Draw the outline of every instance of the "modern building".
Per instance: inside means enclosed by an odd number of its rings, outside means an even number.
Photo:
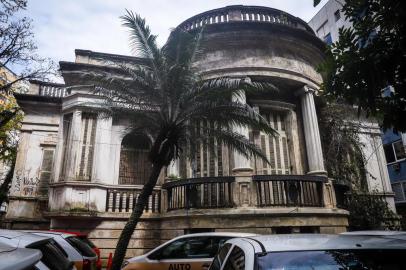
[[[329,0],[309,22],[309,26],[315,31],[315,34],[327,44],[330,45],[338,40],[339,36],[338,30],[342,27],[349,28],[353,26],[344,16],[341,9],[346,0]]]
[[[361,135],[361,140],[365,145],[363,156],[367,159],[367,165],[366,169],[368,173],[367,177],[370,178],[368,182],[371,183],[371,179],[376,177],[377,173],[382,174],[382,185],[383,189],[377,188],[373,185],[369,185],[369,190],[373,191],[377,191],[385,195],[390,206],[394,209],[396,204],[396,209],[399,214],[406,215],[406,154],[404,145],[406,144],[406,134],[397,134],[390,130],[383,132],[376,123],[373,123],[373,131],[371,130],[375,135],[372,141],[368,138],[362,139],[365,135],[363,132]],[[344,16],[341,9],[346,0],[329,0],[310,21],[309,24],[315,32],[318,37],[328,44],[336,42],[339,38],[338,30],[342,27],[351,29],[352,25]],[[381,154],[381,151],[375,151],[376,148],[382,148],[382,144],[384,149],[385,157]],[[388,87],[387,91],[391,91],[391,87]],[[377,138],[381,135],[381,141]],[[387,164],[387,171],[386,166],[381,165]]]
[[[395,194],[395,203],[397,212],[405,218],[406,216],[406,150],[406,133],[396,133],[392,130],[386,130],[382,137],[383,147],[384,147],[389,175],[393,191]]]
[[[162,241],[188,232],[225,231],[268,233],[310,232],[319,233],[338,233],[346,230],[348,212],[337,207],[332,181],[325,172],[315,101],[323,77],[315,70],[323,58],[324,44],[304,21],[282,11],[266,7],[246,6],[230,6],[197,14],[177,26],[188,31],[206,26],[203,42],[204,54],[193,63],[203,77],[236,76],[269,80],[279,88],[280,92],[264,95],[246,95],[240,100],[256,108],[280,134],[276,137],[270,137],[253,130],[240,129],[239,132],[259,145],[270,159],[270,165],[259,160],[249,160],[217,144],[215,153],[202,147],[193,166],[185,158],[181,158],[164,170],[129,246],[127,256],[139,255]],[[147,157],[148,148],[146,138],[128,135],[128,119],[98,115],[92,107],[100,97],[94,94],[94,86],[86,80],[85,74],[92,72],[110,72],[113,64],[143,61],[138,58],[76,49],[76,62],[59,62],[65,85],[33,82],[29,93],[16,95],[19,104],[25,113],[7,220],[10,228],[41,227],[88,232],[92,240],[101,247],[103,256],[113,251],[118,237],[131,212],[150,169]],[[377,165],[384,156],[382,147],[377,147],[372,153],[376,172],[373,181],[382,189],[387,180]],[[373,130],[373,138],[379,138],[380,133]]]

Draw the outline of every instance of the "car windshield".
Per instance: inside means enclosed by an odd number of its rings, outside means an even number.
[[[82,256],[89,257],[96,257],[97,255],[89,245],[79,238],[75,236],[71,236],[73,237],[67,237],[66,239]]]
[[[344,270],[398,270],[405,269],[406,250],[344,250],[322,251],[306,251],[284,252],[278,252],[268,253],[264,256],[258,255],[256,261],[258,270]]]
[[[31,244],[32,245],[27,246],[28,248],[32,248],[40,250],[42,252],[42,256],[41,260],[49,269],[54,270],[67,270],[72,268],[73,264],[73,263],[68,260],[64,253],[55,241],[50,239],[49,241]]]

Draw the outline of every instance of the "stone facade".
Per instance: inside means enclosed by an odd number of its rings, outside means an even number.
[[[324,45],[305,22],[282,11],[263,7],[231,6],[196,15],[177,26],[189,31],[206,26],[203,44],[204,56],[196,60],[195,65],[203,77],[238,76],[270,81],[279,88],[279,92],[257,95],[240,94],[237,101],[251,105],[265,117],[278,132],[279,136],[269,137],[254,130],[249,130],[236,126],[236,130],[259,145],[268,156],[271,165],[255,159],[249,160],[217,144],[215,155],[202,146],[193,164],[182,157],[161,173],[160,179],[130,244],[127,256],[139,255],[163,241],[187,232],[210,231],[238,231],[264,233],[310,232],[338,233],[346,230],[348,211],[337,208],[333,186],[325,171],[316,112],[315,100],[322,77],[315,69],[323,58]],[[90,109],[99,104],[99,97],[94,94],[94,87],[82,76],[88,72],[105,72],[110,70],[109,63],[143,61],[138,58],[76,49],[76,62],[59,62],[65,85],[59,85],[34,82],[29,93],[17,95],[18,102],[25,113],[20,146],[7,216],[8,227],[24,228],[27,223],[50,228],[88,232],[92,240],[101,247],[104,258],[114,249],[119,233],[129,216],[148,172],[148,162],[145,158],[146,149],[142,138],[128,136],[128,119],[106,118]]]

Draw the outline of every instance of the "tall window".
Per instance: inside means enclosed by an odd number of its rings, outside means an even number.
[[[52,170],[53,166],[54,152],[55,151],[54,147],[48,147],[43,149],[42,163],[40,172],[38,189],[37,191],[38,195],[46,196],[48,192],[48,188],[50,180]]]
[[[66,174],[67,167],[69,158],[68,153],[70,152],[67,150],[71,148],[70,134],[71,132],[72,118],[73,114],[72,113],[63,116],[63,125],[62,123],[63,129],[63,155],[62,153],[63,158],[62,163],[62,168],[61,173],[62,171],[62,176],[65,176]]]
[[[78,180],[85,180],[89,181],[91,178],[91,174],[92,168],[95,139],[97,115],[93,113],[82,113],[81,126],[81,137],[80,144],[81,146],[79,170],[78,176]]]
[[[148,158],[148,155],[150,147],[150,143],[148,139],[144,136],[138,136],[131,134],[127,134],[123,139],[121,146],[120,158],[119,175],[119,184],[136,185],[144,185],[147,181],[151,171],[151,164]]]
[[[272,127],[277,131],[279,135],[275,137],[260,133],[254,132],[250,132],[250,140],[256,143],[266,155],[271,164],[261,159],[255,159],[252,164],[256,174],[264,175],[269,174],[290,174],[291,172],[288,143],[288,139],[286,131],[286,115],[282,112],[277,112],[273,111],[268,113],[262,113],[262,116],[269,121]]]
[[[213,138],[208,143],[203,145],[203,143],[197,142],[196,148],[195,164],[191,167],[194,171],[196,177],[220,176],[227,175],[223,167],[223,146],[220,144]],[[198,126],[197,133],[204,132],[208,128],[214,128],[215,123],[209,123],[202,121]]]

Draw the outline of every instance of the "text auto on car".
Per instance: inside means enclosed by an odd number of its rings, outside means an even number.
[[[203,270],[208,268],[213,258],[224,242],[235,237],[254,236],[254,234],[234,233],[222,233],[202,233],[190,234],[177,237],[161,245],[144,255],[132,258],[124,262],[123,266],[123,270]]]

